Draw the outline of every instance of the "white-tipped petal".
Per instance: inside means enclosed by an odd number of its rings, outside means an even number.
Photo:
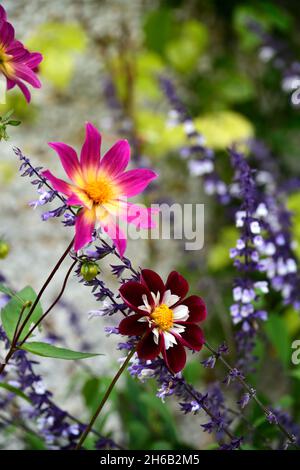
[[[180,300],[180,297],[174,294],[173,293],[172,295],[170,290],[167,290],[164,294],[162,301],[162,303],[170,307],[175,304]]]
[[[181,321],[185,321],[188,319],[189,315],[189,310],[187,306],[185,305],[179,305],[173,309],[173,314],[174,320]]]
[[[172,333],[176,334],[180,334],[184,332],[185,330],[185,326],[183,325],[179,325],[174,323],[174,325],[172,327],[169,331]]]
[[[152,309],[150,305],[149,304],[148,299],[146,294],[143,294],[142,297],[142,299],[144,303],[144,305],[138,306],[139,309],[148,312],[146,313],[151,313]]]
[[[159,342],[159,332],[158,328],[154,328],[152,331],[154,336],[154,341],[157,345]]]
[[[158,291],[156,295],[151,291],[151,294],[154,301],[155,306],[159,305],[160,297],[160,292]]]
[[[177,344],[176,338],[170,332],[166,331],[163,332],[164,338],[165,348],[168,349],[174,345],[175,344]]]
[[[138,322],[150,322],[150,318],[148,316],[144,316],[139,319],[138,318]]]
[[[138,309],[146,312],[149,313],[151,312],[151,307],[149,310],[149,307],[144,306],[146,305],[140,305],[142,306],[138,306]]]

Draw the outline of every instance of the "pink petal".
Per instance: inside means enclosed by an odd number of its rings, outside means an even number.
[[[43,58],[42,54],[41,54],[37,52],[32,52],[34,53],[30,53],[30,57],[26,60],[26,65],[32,69],[34,69],[42,62]]]
[[[90,176],[94,177],[94,173],[98,171],[100,164],[100,154],[101,140],[101,136],[98,130],[90,123],[86,123],[86,138],[82,148],[80,158],[80,162],[84,176],[88,180]]]
[[[162,344],[160,340],[158,345],[154,341],[154,336],[152,332],[152,330],[151,330],[145,334],[139,342],[137,348],[137,353],[139,358],[141,359],[148,360],[152,360],[154,359],[160,354],[162,345]]]
[[[171,290],[171,293],[176,295],[180,297],[181,298],[185,297],[189,289],[189,285],[185,278],[175,271],[173,271],[169,274],[166,285],[166,290]]]
[[[1,4],[0,7],[0,21],[5,21],[7,17],[6,12],[3,6]]]
[[[13,56],[13,62],[19,62],[24,61],[30,57],[30,53],[29,52],[20,41],[14,40],[15,41],[11,42],[6,52],[8,54]]]
[[[13,88],[15,86],[16,86],[17,83],[13,80],[10,79],[6,77],[7,83],[7,90],[9,90]]]
[[[125,222],[134,224],[137,228],[142,229],[155,228],[156,224],[152,217],[152,216],[158,212],[156,210],[120,200],[115,200],[111,202],[103,204],[103,205],[108,212],[116,217],[118,217]]]
[[[49,142],[48,144],[51,148],[55,150],[59,156],[63,167],[66,173],[70,179],[78,185],[82,185],[84,183],[81,169],[76,152],[72,147],[66,144],[59,142]]]
[[[148,269],[143,269],[141,272],[141,281],[149,290],[155,294],[160,293],[160,300],[161,300],[163,296],[165,291],[165,287],[163,282],[161,278],[155,271]]]
[[[202,348],[205,341],[203,332],[200,327],[194,324],[189,324],[185,322],[177,322],[187,327],[183,333],[181,333],[179,339],[178,336],[179,335],[175,335],[178,340],[180,340],[182,344],[189,348],[193,350],[200,351]]]
[[[42,172],[42,174],[51,184],[53,188],[57,191],[69,196],[73,193],[73,189],[71,185],[64,181],[56,177],[48,170]]]
[[[107,213],[107,215],[104,220],[100,218],[100,219],[97,217],[104,232],[110,237],[117,249],[121,257],[124,253],[126,248],[126,235],[121,229],[115,222],[111,216]]]
[[[158,176],[154,171],[147,169],[136,169],[125,172],[116,178],[116,182],[120,188],[122,194],[128,197],[134,196],[140,193],[148,186],[150,182]]]
[[[19,63],[15,63],[14,65],[15,73],[16,77],[17,77],[27,82],[35,88],[39,88],[41,87],[41,83],[37,76],[36,75],[30,68],[25,65]]]
[[[13,26],[9,23],[5,21],[4,21],[0,23],[0,33],[1,43],[4,47],[8,47],[10,44],[14,39],[14,30]]]
[[[67,205],[72,206],[82,206],[83,204],[82,202],[76,194],[72,194],[67,200]]]
[[[77,205],[84,206],[89,209],[91,210],[93,207],[93,202],[87,195],[84,191],[79,188],[74,186],[72,189],[73,193],[69,199],[67,200],[67,204],[70,205]]]
[[[148,323],[146,322],[141,322],[137,321],[144,315],[136,314],[134,315],[130,315],[122,320],[118,327],[119,329],[120,334],[124,335],[133,336],[138,336],[144,333],[145,331],[148,327]]]
[[[76,219],[75,228],[75,233],[74,250],[77,251],[82,248],[92,240],[92,236],[95,225],[95,211],[87,209],[82,209]]]
[[[159,211],[131,203],[126,202],[122,202],[121,204],[123,208],[126,212],[126,221],[135,225],[137,228],[142,229],[155,228],[156,224],[152,217]]]
[[[29,90],[28,88],[21,80],[15,79],[15,83],[20,89],[25,97],[26,101],[29,103],[31,99],[31,95]],[[11,81],[13,81],[12,79]]]
[[[130,309],[135,311],[143,316],[147,314],[145,311],[139,309],[138,307],[144,304],[143,299],[143,295],[146,295],[148,302],[151,306],[155,306],[154,305],[153,299],[149,290],[147,287],[140,283],[135,281],[128,281],[123,284],[119,289],[120,295],[124,302],[128,305]]]
[[[104,156],[101,161],[101,170],[108,173],[111,177],[115,177],[124,171],[128,164],[130,157],[130,148],[129,144],[127,140],[120,140],[114,144],[111,148]]]

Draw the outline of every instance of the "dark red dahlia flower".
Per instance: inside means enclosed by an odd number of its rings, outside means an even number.
[[[158,274],[151,270],[145,268],[141,273],[140,282],[129,281],[123,284],[120,289],[120,295],[129,308],[136,313],[122,320],[119,326],[119,332],[124,335],[133,336],[142,336],[137,345],[137,353],[140,359],[152,360],[161,354],[170,370],[176,373],[184,368],[186,361],[186,353],[184,347],[197,351],[201,350],[204,343],[204,336],[202,330],[197,324],[206,318],[206,309],[204,301],[200,297],[193,295],[185,298],[189,288],[188,282],[178,273],[174,271],[169,274],[166,285]]]

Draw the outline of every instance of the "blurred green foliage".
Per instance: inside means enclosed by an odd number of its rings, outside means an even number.
[[[42,24],[40,28],[27,40],[27,45],[30,49],[40,51],[44,57],[40,67],[41,72],[56,88],[65,88],[69,83],[73,75],[75,64],[76,54],[84,52],[87,42],[87,37],[82,27],[78,24],[59,23],[51,22]]]

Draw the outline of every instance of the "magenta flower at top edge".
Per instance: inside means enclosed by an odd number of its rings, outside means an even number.
[[[109,151],[100,159],[101,134],[90,122],[86,124],[86,136],[79,160],[74,149],[64,143],[54,142],[49,144],[58,154],[65,171],[72,183],[68,183],[52,175],[50,171],[44,171],[43,175],[47,178],[55,189],[67,196],[67,204],[71,206],[78,206],[82,207],[76,219],[74,248],[76,251],[82,248],[92,240],[92,234],[97,221],[102,228],[113,241],[122,257],[126,248],[126,236],[117,223],[116,217],[133,224],[142,229],[153,228],[155,225],[151,217],[153,210],[127,202],[127,198],[140,194],[157,175],[154,171],[147,169],[134,169],[125,171],[130,159],[130,146],[126,140],[118,140]]]
[[[206,307],[203,299],[195,295],[186,297],[189,290],[188,282],[176,270],[170,273],[165,284],[157,273],[148,269],[141,270],[140,282],[130,281],[123,284],[120,289],[120,295],[129,308],[136,313],[122,320],[119,326],[119,332],[124,335],[135,336],[142,336],[137,345],[137,353],[140,359],[153,360],[161,353],[168,368],[175,373],[183,369],[186,362],[186,355],[184,347],[197,351],[201,350],[204,343],[204,336],[202,330],[197,324],[206,318]]]
[[[8,91],[17,85],[23,93],[27,101],[30,102],[31,94],[24,82],[28,83],[35,88],[40,88],[41,84],[34,71],[38,66],[42,60],[42,55],[37,52],[29,52],[20,41],[15,40],[15,32],[13,27],[10,23],[6,21],[6,13],[3,7],[0,4],[0,71],[6,78]]]

